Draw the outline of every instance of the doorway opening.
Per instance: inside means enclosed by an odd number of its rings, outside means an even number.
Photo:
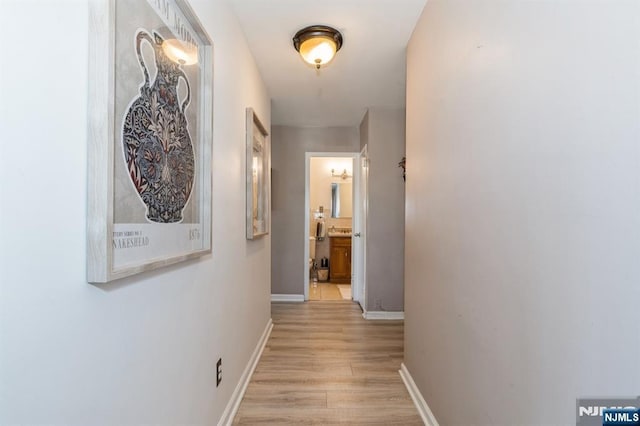
[[[361,234],[359,227],[361,209],[357,208],[361,200],[359,170],[361,153],[308,152],[306,156],[305,215],[305,257],[309,263],[305,265],[304,286],[305,300],[344,300],[360,302],[361,286],[357,271],[364,269],[357,264],[365,259],[360,252],[363,246],[356,241]]]

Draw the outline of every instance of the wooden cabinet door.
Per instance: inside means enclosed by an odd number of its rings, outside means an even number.
[[[347,237],[331,237],[330,246],[330,281],[336,283],[350,283],[351,277],[351,238]]]

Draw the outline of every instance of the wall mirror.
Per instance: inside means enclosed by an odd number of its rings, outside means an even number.
[[[340,182],[338,183],[331,183],[331,218],[352,218],[352,182]]]
[[[268,133],[251,108],[246,109],[246,135],[247,155],[246,162],[247,180],[246,195],[247,209],[246,238],[253,239],[268,234],[269,230],[269,196],[270,192],[269,181],[269,158]]]

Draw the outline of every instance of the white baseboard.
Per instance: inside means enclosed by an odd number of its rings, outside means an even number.
[[[363,318],[370,320],[404,320],[404,312],[402,311],[397,312],[379,311],[363,311]]]
[[[271,302],[303,302],[305,301],[304,296],[305,295],[295,294],[271,294]]]
[[[430,409],[416,385],[404,363],[402,363],[399,372],[402,379],[418,411],[425,425],[430,426],[439,426],[438,422]]]
[[[243,373],[226,407],[218,424],[218,426],[228,426],[232,424],[252,375],[256,367],[271,333],[273,326],[272,320],[270,318],[264,331],[250,359],[248,364]]]

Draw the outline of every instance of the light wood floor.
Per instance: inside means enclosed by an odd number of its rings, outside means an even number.
[[[309,303],[272,303],[273,330],[237,413],[234,424],[300,425],[304,424],[423,425],[419,415],[398,373],[403,357],[403,321],[365,321],[358,305],[348,301],[316,301]]]
[[[313,286],[313,282],[309,284],[309,300],[313,301],[322,300],[344,300],[336,284],[320,282]]]

